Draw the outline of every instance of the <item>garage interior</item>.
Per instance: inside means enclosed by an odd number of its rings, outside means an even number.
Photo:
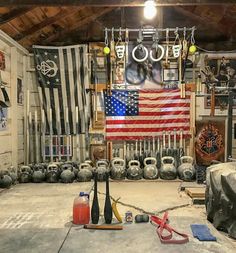
[[[59,0],[0,0],[0,231],[0,252],[34,253],[41,252],[53,253],[140,252],[181,252],[192,253],[199,252],[232,253],[236,251],[236,118],[235,110],[236,100],[236,4],[234,0],[217,1],[205,0]]]

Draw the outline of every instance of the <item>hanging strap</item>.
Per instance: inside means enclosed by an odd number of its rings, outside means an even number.
[[[159,237],[161,242],[165,244],[183,244],[189,242],[189,238],[187,234],[181,233],[176,230],[166,223],[168,223],[168,212],[165,212],[163,217],[162,219],[156,216],[151,216],[151,222],[155,224],[157,227],[156,231]],[[173,234],[177,234],[179,236],[183,238],[181,239],[173,239],[172,240]],[[163,235],[163,231],[164,233],[166,235]]]

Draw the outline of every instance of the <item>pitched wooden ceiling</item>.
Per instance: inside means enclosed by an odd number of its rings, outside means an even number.
[[[143,19],[142,7],[144,0],[127,1],[127,0],[70,0],[49,0],[45,1],[41,0],[0,0],[0,29],[9,35],[29,50],[34,44],[49,45],[65,45],[91,41],[104,41],[104,27],[121,27],[138,28],[145,25],[169,27],[190,27],[195,25],[197,27],[196,38],[199,43],[211,50],[216,49],[227,50],[235,48],[236,44],[236,12],[236,5],[234,0],[222,1],[200,0],[196,1],[190,0],[181,0],[177,1],[171,0],[162,0],[156,1],[158,8],[162,8],[162,20],[159,16],[149,23]],[[132,36],[134,40],[136,35],[132,35]]]

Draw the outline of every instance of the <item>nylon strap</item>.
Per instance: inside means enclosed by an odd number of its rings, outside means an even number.
[[[161,242],[165,244],[183,244],[189,242],[189,237],[187,234],[181,233],[176,230],[166,223],[168,223],[168,212],[165,212],[163,217],[162,219],[156,216],[151,216],[151,222],[155,224],[157,227],[156,231],[158,236],[159,236]],[[181,239],[172,239],[173,235],[173,234],[177,234],[179,236],[183,238]],[[164,233],[166,235],[163,235],[163,231]]]

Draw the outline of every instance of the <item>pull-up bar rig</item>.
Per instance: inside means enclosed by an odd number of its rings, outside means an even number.
[[[170,28],[159,28],[151,27],[131,28],[106,28],[104,29],[105,35],[105,42],[107,39],[109,31],[111,34],[112,40],[114,40],[114,33],[117,32],[119,33],[119,39],[121,40],[122,33],[125,33],[126,41],[128,38],[128,34],[132,32],[140,33],[139,34],[139,36],[148,37],[152,36],[156,34],[156,37],[159,37],[158,34],[164,32],[166,33],[166,38],[171,38],[169,35],[170,32],[174,33],[176,40],[178,36],[179,38],[179,32],[183,32],[183,33],[184,40],[187,34],[187,32],[191,32],[190,37],[191,35],[191,42],[193,42],[192,44],[194,44],[194,31],[195,33],[196,27],[194,26],[190,28],[184,27],[178,28],[180,27]]]
[[[145,34],[146,33],[155,33],[156,31],[159,32],[167,32],[167,31],[171,32],[182,31],[182,32],[186,31],[191,31],[191,32],[196,30],[196,27],[194,26],[190,28],[183,27],[185,28],[178,28],[180,27],[172,28],[105,28],[104,32],[105,31],[110,32],[114,31],[112,32],[137,32],[141,31]]]

